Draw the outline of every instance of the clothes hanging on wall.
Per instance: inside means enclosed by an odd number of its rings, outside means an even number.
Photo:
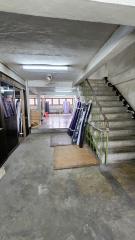
[[[22,112],[21,103],[20,99],[16,99],[15,102],[16,102],[15,106],[16,104],[16,108],[17,120],[17,127],[18,133],[22,133]]]
[[[4,114],[4,118],[9,118],[10,117],[10,113],[9,113],[6,105],[5,100],[6,99],[2,98],[2,106]]]
[[[15,116],[16,113],[14,103],[12,99],[13,98],[3,97],[2,98],[2,102],[3,106],[4,116],[6,118],[8,118],[12,116]]]
[[[70,104],[65,98],[65,101],[63,103],[63,112],[66,114],[70,113]]]
[[[49,114],[49,102],[47,100],[45,103],[45,112],[48,112]]]

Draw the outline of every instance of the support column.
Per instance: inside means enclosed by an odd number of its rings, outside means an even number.
[[[27,104],[28,118],[28,123],[29,129],[31,127],[30,114],[30,104],[29,97],[29,93],[28,80],[26,80],[26,92]]]
[[[40,113],[41,112],[41,108],[40,95],[38,93],[37,98],[37,109]]]

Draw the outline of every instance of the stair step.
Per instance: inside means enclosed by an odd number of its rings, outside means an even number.
[[[104,115],[107,117],[108,121],[115,120],[121,120],[121,122],[124,118],[124,120],[127,119],[131,120],[132,118],[130,114],[126,113],[114,113],[108,114],[108,113]],[[93,116],[93,120],[96,119],[97,119],[97,115],[99,114],[94,114]],[[102,117],[99,118],[102,119]]]
[[[135,146],[135,139],[128,139],[130,140],[126,139],[128,140],[116,140],[112,141],[114,140],[109,140],[108,144],[108,148],[120,147],[131,146]]]
[[[131,140],[135,140],[135,133],[134,131],[134,135],[122,136],[121,135],[117,136],[110,136],[109,134],[109,141],[114,141],[121,140],[119,141],[128,140],[130,141]]]
[[[109,101],[111,101],[116,100],[114,101],[119,100],[119,97],[117,96],[109,96],[99,95],[95,97],[98,99],[96,100],[100,101],[104,100]]]
[[[118,118],[118,120],[110,120],[109,123],[109,128],[110,130],[114,130],[115,128],[115,130],[124,129],[131,129],[133,128],[134,130],[135,126],[135,120],[130,119],[132,120],[122,119],[121,122]],[[102,125],[103,120],[98,121],[100,120],[94,121],[93,120],[90,122],[96,126],[98,126]],[[102,127],[101,128],[102,130]]]
[[[118,128],[114,126],[110,126],[109,129],[111,131],[125,130],[133,130],[131,131],[135,132],[135,124],[134,126],[130,125],[131,126],[125,126],[123,123],[120,127],[119,125],[119,130]]]
[[[115,101],[100,101],[100,105],[103,107],[119,107],[119,106],[123,107],[122,102],[121,102],[117,100]],[[95,105],[95,102],[93,102],[93,105]]]
[[[131,115],[128,113],[107,113],[106,116],[108,120],[119,119],[124,119],[122,118],[127,119],[131,119]]]
[[[123,147],[117,147],[108,149],[108,152],[111,153],[124,153],[131,152],[135,152],[135,147],[133,146],[127,146]]]
[[[123,161],[135,160],[135,150],[134,146],[130,146],[126,147],[127,146],[123,147],[119,147],[108,149],[107,163],[106,161],[107,164],[111,163],[115,163]],[[104,152],[101,158],[102,163],[104,163],[105,161],[105,154]]]
[[[122,106],[123,107],[110,107],[112,108],[104,107],[102,108],[103,112],[107,114],[120,113],[124,114],[125,113],[126,115],[127,112],[126,111],[127,109],[126,108]]]
[[[111,136],[109,131],[109,142],[111,142],[115,141],[113,142],[118,141],[124,141],[129,140],[127,141],[134,140],[135,140],[135,132],[132,133],[134,134],[122,135],[117,135],[113,136],[115,135]],[[98,134],[97,136],[95,132],[95,135],[92,136],[96,136],[93,138],[96,140],[98,138]],[[102,140],[105,141],[106,141],[106,138],[103,137]],[[119,133],[119,130],[118,131]]]
[[[108,152],[108,156],[107,163],[113,163],[128,160],[135,160],[135,120],[132,119],[132,117],[131,113],[127,112],[127,108],[123,106],[122,102],[120,101],[119,100],[119,96],[115,96],[115,91],[113,91],[113,88],[107,85],[104,80],[98,80],[100,79],[96,80],[89,80],[90,83],[95,93],[96,97],[99,102],[103,112],[106,116],[108,120],[109,124],[109,131]],[[92,111],[93,115],[93,118],[96,118],[99,114],[99,108],[96,103],[97,102],[93,101],[93,107]],[[94,121],[95,126],[102,125],[102,120],[96,121],[98,122],[92,120],[93,123]],[[96,143],[98,139],[97,136],[97,132],[94,132],[95,137],[93,139]],[[98,151],[100,152],[100,148],[102,144],[100,141],[98,144]],[[105,155],[104,153],[101,160],[104,164]],[[102,141],[106,140],[102,138]],[[100,157],[100,153],[99,152],[99,158]]]
[[[121,106],[115,107],[117,106],[111,107],[107,107],[109,106],[105,107],[102,107],[102,111],[106,114],[109,113],[107,114],[111,113],[109,114],[114,113],[119,113],[124,112],[122,113],[127,113],[126,110],[127,110],[126,107]],[[93,111],[92,109],[93,112],[97,112],[97,111],[99,107],[93,107]]]
[[[111,149],[118,148],[116,149],[120,148],[123,149],[121,148],[127,147],[125,148],[134,147],[134,152],[135,150],[135,138],[133,139],[131,139],[127,140],[129,139],[125,140],[109,140],[108,145],[108,152],[111,152],[112,154],[113,150]],[[100,141],[98,144],[98,148],[99,150],[102,144]]]
[[[114,96],[115,97],[116,96],[114,92],[110,91],[105,91],[107,90],[103,91],[96,91],[94,90],[95,95],[98,96]]]
[[[132,127],[132,125],[135,129],[135,121],[133,120],[128,120],[128,121],[123,119],[120,121],[111,121],[113,120],[109,121],[109,127],[111,128],[122,129],[126,127]]]
[[[125,137],[126,136],[133,136],[131,135],[135,136],[135,129],[118,129],[116,130],[110,130],[109,133],[109,137],[121,136]]]
[[[107,160],[107,164],[112,163],[117,163],[123,161],[135,160],[135,152],[125,152],[121,153],[109,153],[108,156]]]

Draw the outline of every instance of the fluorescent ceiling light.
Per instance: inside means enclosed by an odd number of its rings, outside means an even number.
[[[65,70],[63,71],[68,70],[68,66],[62,65],[23,65],[23,69],[30,70]]]
[[[70,90],[55,90],[55,92],[62,93],[68,93],[73,91]]]

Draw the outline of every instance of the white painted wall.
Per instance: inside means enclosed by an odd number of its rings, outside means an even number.
[[[118,89],[129,103],[135,111],[135,43],[134,43],[131,45],[123,51],[116,56],[110,60],[104,65],[100,68],[93,74],[88,78],[90,79],[101,79],[106,76],[107,76],[110,82],[118,88]]]
[[[108,69],[108,77],[110,82],[115,85],[122,94],[133,108],[135,111],[135,43],[134,43],[124,51],[114,58],[107,63]]]
[[[108,40],[97,53],[94,57],[89,63],[84,71],[82,71],[82,74],[81,74],[76,82],[74,82],[74,86],[78,84],[90,76],[94,73],[111,59],[116,56],[125,49],[133,43],[135,42],[135,31],[134,27],[126,26],[120,26],[112,35]]]
[[[95,72],[88,78],[90,79],[102,79],[106,76],[108,76],[108,71],[107,64],[104,65]]]

